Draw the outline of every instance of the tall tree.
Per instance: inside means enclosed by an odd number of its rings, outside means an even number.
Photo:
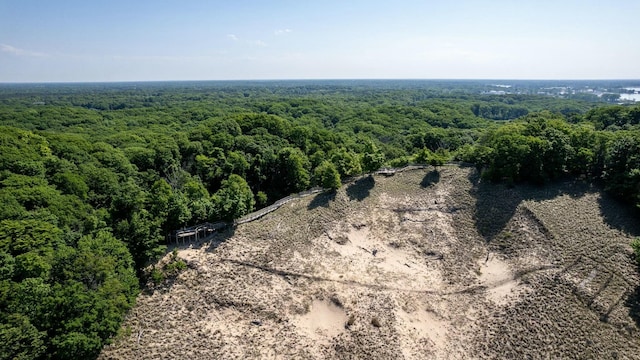
[[[231,221],[251,212],[255,204],[254,196],[248,184],[241,176],[232,173],[228,179],[223,181],[220,189],[212,196],[216,217]]]
[[[325,159],[314,171],[314,177],[315,183],[327,189],[336,190],[342,186],[340,176],[335,166],[330,162]]]
[[[288,193],[299,192],[307,189],[310,183],[310,177],[309,170],[310,164],[308,159],[304,153],[296,148],[287,147],[280,150],[278,154],[278,177],[274,183],[274,185],[279,186],[283,193]]]

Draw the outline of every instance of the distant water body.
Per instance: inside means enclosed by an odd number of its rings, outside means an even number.
[[[640,101],[640,93],[635,93],[637,94],[620,94],[620,99],[623,100]]]

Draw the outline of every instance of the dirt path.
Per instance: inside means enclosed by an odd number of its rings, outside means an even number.
[[[172,285],[142,294],[123,327],[130,331],[102,351],[101,359],[128,359],[187,358],[191,359],[278,358],[338,359],[353,358],[389,359],[550,358],[633,358],[640,350],[637,325],[626,302],[639,283],[627,246],[636,229],[612,226],[602,213],[604,199],[587,188],[581,193],[566,194],[559,186],[556,192],[525,187],[513,189],[479,183],[472,169],[450,166],[435,173],[427,169],[365,179],[340,190],[334,195],[323,194],[291,202],[256,222],[243,225],[198,248],[182,248],[178,254],[191,265]],[[618,225],[631,220],[619,214]]]

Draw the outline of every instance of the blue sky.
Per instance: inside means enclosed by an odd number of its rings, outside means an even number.
[[[43,82],[176,80],[393,78],[428,79],[640,79],[640,1],[546,0],[446,1],[380,0],[268,1],[231,0],[227,1],[99,0],[0,0],[0,82]]]

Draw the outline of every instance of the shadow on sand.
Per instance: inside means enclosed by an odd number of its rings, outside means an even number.
[[[605,222],[610,226],[626,233],[632,236],[640,236],[640,214],[640,209],[635,208],[632,206],[623,202],[608,194],[602,193],[599,199],[599,208]]]
[[[475,172],[470,178],[474,185],[471,193],[476,199],[475,217],[477,230],[484,238],[488,244],[502,231],[513,216],[522,201],[531,200],[537,201],[549,200],[562,195],[568,195],[576,199],[589,193],[599,193],[599,208],[602,219],[607,225],[624,233],[631,237],[640,237],[640,211],[622,202],[607,194],[599,187],[583,181],[571,181],[567,180],[542,186],[520,185],[509,187],[502,184],[496,184],[481,180]],[[640,328],[640,285],[632,285],[639,283],[634,275],[627,279],[630,286],[629,292],[621,298],[636,326]],[[635,263],[636,259],[633,253],[629,252],[629,263]],[[602,320],[607,321],[608,313]],[[640,264],[636,264],[639,272]]]
[[[436,169],[430,171],[425,175],[420,184],[421,188],[426,188],[432,186],[436,184],[440,181],[440,172]]]
[[[640,286],[637,286],[632,293],[631,292],[625,301],[625,306],[629,307],[629,315],[634,321],[636,326],[640,328]]]
[[[346,189],[346,193],[350,200],[354,200],[361,201],[368,197],[370,194],[371,189],[375,186],[375,181],[374,176],[370,175],[357,181],[350,185]]]
[[[311,210],[315,209],[319,207],[323,207],[328,208],[331,202],[335,199],[337,193],[334,189],[334,191],[322,192],[324,193],[317,194],[309,204],[307,208]]]
[[[625,233],[634,238],[640,238],[640,221],[637,220],[640,218],[640,210],[620,201],[613,196],[603,193],[599,199],[599,208],[605,222],[609,226]],[[625,305],[629,310],[629,315],[634,321],[637,327],[640,327],[640,284],[638,284],[629,294],[625,301]],[[640,265],[637,261],[634,252],[629,252],[629,263],[636,263],[636,270],[640,273]],[[631,278],[629,283],[632,284],[635,279]]]
[[[499,183],[493,183],[480,177],[477,172],[472,172],[469,178],[473,185],[471,193],[476,200],[474,216],[477,230],[487,243],[491,242],[505,227],[514,215],[518,207],[523,201],[530,200],[538,201],[549,200],[562,195],[568,195],[574,198],[579,198],[590,192],[599,191],[590,184],[582,181],[566,181],[537,186],[538,185],[522,184],[511,186]]]

